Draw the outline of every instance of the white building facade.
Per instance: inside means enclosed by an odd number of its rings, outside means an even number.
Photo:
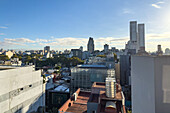
[[[170,65],[170,56],[132,56],[131,78],[132,86],[132,112],[135,113],[169,113],[170,111]]]
[[[43,79],[41,76],[41,72],[39,71],[35,71],[34,67],[33,66],[30,66],[26,67],[0,67],[0,84],[1,88],[0,93],[0,112],[3,113],[24,113],[37,112],[38,108],[42,109],[42,106],[45,106],[45,87],[43,83]]]

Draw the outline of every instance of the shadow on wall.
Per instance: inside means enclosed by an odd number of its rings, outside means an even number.
[[[45,107],[44,102],[45,104],[44,100],[45,96],[46,95],[42,94],[36,97],[34,97],[25,101],[21,104],[19,105],[17,110],[14,112],[12,113],[45,113]]]

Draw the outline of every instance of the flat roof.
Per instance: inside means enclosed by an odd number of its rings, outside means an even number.
[[[110,98],[106,96],[106,91],[104,91],[106,90],[100,91],[100,98],[110,100],[108,99],[113,100],[117,100],[115,99],[120,100],[122,99],[121,88],[121,87],[118,83],[117,85],[118,89],[117,89],[115,98]],[[94,88],[104,88],[105,89],[105,82],[94,82],[92,86]]]
[[[13,69],[15,68],[0,68],[0,71],[5,70]]]
[[[60,85],[55,88],[54,91],[65,92],[69,92],[69,87],[68,86],[63,84],[64,85]]]
[[[94,82],[92,86],[92,87],[101,88],[105,88],[105,83],[103,82]]]
[[[12,69],[15,69],[17,67],[11,66],[0,65],[0,71]]]
[[[79,65],[76,67],[81,68],[107,68],[107,66],[103,65]]]
[[[67,112],[82,113],[87,113],[87,103],[91,94],[91,92],[86,92],[80,91],[80,93],[78,95],[77,100],[73,103],[74,104],[65,111]]]

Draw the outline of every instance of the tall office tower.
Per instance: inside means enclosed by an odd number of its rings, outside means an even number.
[[[162,55],[163,53],[161,46],[161,45],[156,46],[158,47],[157,54],[158,55]]]
[[[138,24],[138,40],[139,40],[138,44],[139,48],[141,51],[145,51],[145,31],[144,24]]]
[[[45,46],[44,49],[44,53],[49,52],[50,52],[50,46]]]
[[[130,24],[130,41],[135,42],[137,41],[137,21],[131,21]]]
[[[168,56],[132,56],[131,74],[132,92],[132,113],[169,113],[170,109],[170,83],[169,85],[170,77],[169,75],[170,71],[170,57]]]
[[[83,53],[83,46],[80,46],[79,50],[80,49]]]
[[[87,46],[87,50],[91,53],[95,52],[94,51],[94,41],[92,37],[89,37],[89,40]]]
[[[106,44],[104,46],[104,52],[107,52],[109,48],[109,46],[110,45]]]

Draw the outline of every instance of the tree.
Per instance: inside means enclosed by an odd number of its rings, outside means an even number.
[[[0,55],[0,60],[7,61],[5,60],[9,60],[9,57],[6,55]]]
[[[97,55],[97,57],[106,58],[106,55]]]
[[[73,65],[71,66],[75,66],[79,64],[83,64],[85,62],[77,57],[73,57],[69,59],[71,64]]]
[[[112,53],[114,54],[114,60],[117,61],[117,54],[116,53]]]
[[[11,57],[14,58],[18,58],[17,54],[15,54]]]

